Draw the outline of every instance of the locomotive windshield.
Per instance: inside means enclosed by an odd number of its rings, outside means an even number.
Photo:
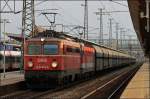
[[[28,48],[28,54],[31,55],[36,55],[41,54],[41,45],[29,45]]]
[[[54,44],[45,44],[44,47],[44,54],[47,55],[57,54],[58,52],[58,45]]]

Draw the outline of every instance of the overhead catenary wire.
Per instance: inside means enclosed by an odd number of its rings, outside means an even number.
[[[15,9],[13,13],[15,14],[19,14],[19,13],[23,12],[24,9],[17,11],[16,10],[16,6],[15,8],[16,4],[16,0],[14,0],[14,9]],[[38,6],[50,0],[45,0],[43,1],[42,1],[38,3],[37,3],[33,6]],[[22,2],[23,2],[23,1],[22,0]]]
[[[73,14],[70,14],[66,11],[65,12],[67,12],[66,14],[73,18],[75,21],[76,22],[80,23],[81,25],[82,23],[82,22],[76,18],[71,15]],[[61,7],[56,4],[54,5],[63,11],[62,12],[64,12],[63,10],[65,9]]]
[[[110,1],[112,2],[120,5],[126,7],[127,7],[129,6],[124,4],[111,0]]]
[[[106,12],[107,13],[109,13],[109,17],[114,21],[112,22],[119,23],[121,22],[117,22],[117,21],[112,15],[112,14],[117,13],[128,13],[130,11],[126,10],[128,11],[123,10],[125,11],[116,11],[113,6],[112,4],[113,11],[109,11],[107,8],[107,7],[104,7],[106,6],[102,3],[104,2],[100,0],[100,4],[101,4],[103,8],[105,8]],[[116,4],[118,4],[122,6],[128,7],[128,6],[119,2],[117,2],[110,0],[110,3],[109,4],[112,2]],[[117,36],[116,38],[118,38]],[[108,2],[109,2],[109,1],[108,0]],[[117,34],[116,33],[116,35],[117,35]]]

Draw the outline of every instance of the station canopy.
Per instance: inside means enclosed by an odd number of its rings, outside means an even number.
[[[145,4],[149,1],[147,0],[128,0],[128,2],[130,13],[134,27],[135,30],[142,46],[144,50],[146,56],[147,54],[149,57],[150,53],[150,49],[149,51],[150,47],[150,31],[148,31],[148,29],[150,25],[149,25],[150,23],[146,23],[148,22],[148,18],[146,18],[146,14],[148,14],[147,12],[150,8],[147,9],[147,4]]]
[[[8,37],[20,42],[22,42],[22,41],[24,38],[22,34],[23,33],[18,34],[10,33],[6,33],[6,34]],[[46,30],[47,29],[45,29],[40,26],[36,26],[36,30],[35,28],[36,33],[42,32]],[[33,33],[28,34],[31,35]],[[27,38],[29,36],[24,37]]]

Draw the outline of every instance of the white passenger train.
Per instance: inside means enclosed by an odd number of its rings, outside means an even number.
[[[4,49],[4,45],[2,44],[0,44],[0,71],[2,71],[4,67],[4,54],[5,56],[5,66],[6,70],[11,71],[11,70],[15,70],[19,69],[19,67],[21,59],[21,49],[20,51],[21,47],[22,46],[15,44],[7,44],[9,43],[5,44],[5,52]]]

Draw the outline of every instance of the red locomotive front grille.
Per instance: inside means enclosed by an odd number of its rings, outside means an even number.
[[[48,56],[25,56],[25,70],[64,70],[63,61],[63,60],[62,56],[58,55],[52,55]],[[55,67],[52,67],[52,64],[53,62],[57,62],[58,63],[57,67],[53,68]],[[28,62],[32,62],[33,63],[33,67],[29,67],[28,64]]]

